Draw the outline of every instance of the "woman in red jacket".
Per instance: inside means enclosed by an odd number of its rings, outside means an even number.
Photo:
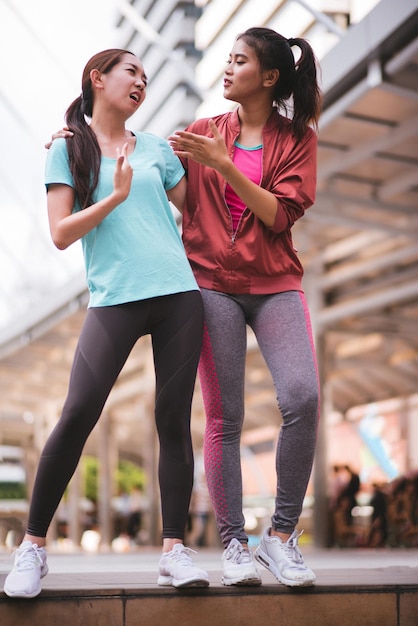
[[[290,586],[314,585],[315,575],[305,564],[299,549],[297,527],[313,463],[319,410],[319,389],[316,360],[308,310],[302,287],[303,270],[292,243],[291,227],[314,202],[316,178],[316,136],[309,124],[316,125],[320,110],[320,98],[314,53],[308,42],[302,38],[288,39],[267,28],[252,28],[237,37],[230,55],[224,78],[224,97],[239,104],[235,110],[211,119],[199,120],[168,138],[175,152],[182,159],[188,176],[188,193],[183,215],[183,239],[188,257],[203,295],[205,319],[205,332],[199,371],[207,418],[204,452],[207,480],[223,545],[223,581],[225,585],[258,585],[261,579],[248,544],[242,509],[242,483],[240,459],[240,440],[244,416],[244,385],[247,324],[251,327],[273,378],[283,421],[276,455],[277,493],[270,527],[265,531],[255,552],[256,559],[273,573],[280,582]],[[291,118],[281,114],[291,104],[293,111]],[[299,57],[296,63],[292,50],[299,47]]]

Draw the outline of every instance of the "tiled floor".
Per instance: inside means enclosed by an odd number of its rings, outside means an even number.
[[[418,584],[418,549],[361,549],[349,550],[335,549],[321,550],[305,545],[303,552],[307,564],[316,572],[318,585],[375,584]],[[99,576],[106,586],[116,580],[134,584],[156,585],[158,561],[161,551],[157,548],[142,547],[124,554],[106,553],[61,553],[51,548],[48,554],[49,574],[45,580],[45,586],[50,586],[53,580],[62,582],[66,579],[72,588],[74,579],[87,586],[91,580],[95,586]],[[195,563],[209,572],[211,583],[216,585],[220,582],[221,572],[221,550],[201,549],[194,556]],[[7,549],[0,550],[0,584],[12,565],[12,557]],[[261,567],[264,584],[275,584],[275,579],[268,571]]]

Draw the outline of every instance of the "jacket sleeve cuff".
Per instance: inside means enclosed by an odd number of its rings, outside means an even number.
[[[283,232],[289,228],[289,223],[288,218],[285,212],[277,200],[277,207],[275,219],[273,225],[271,226],[271,230],[276,233]]]

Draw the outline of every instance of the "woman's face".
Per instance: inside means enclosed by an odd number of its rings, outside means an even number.
[[[254,49],[246,44],[243,39],[239,39],[235,43],[229,56],[224,75],[224,90],[223,94],[226,99],[235,101],[240,103],[249,99],[258,98],[264,90],[264,72],[261,71],[261,67]]]
[[[132,54],[123,54],[120,62],[112,68],[110,72],[101,75],[101,82],[103,86],[103,93],[106,97],[109,103],[121,108],[130,116],[136,111],[145,99],[146,93],[147,78],[143,67],[140,61]]]

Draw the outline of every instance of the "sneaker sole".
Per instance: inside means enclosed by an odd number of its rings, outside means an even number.
[[[205,579],[200,578],[184,580],[176,580],[169,576],[159,575],[157,582],[159,586],[171,586],[176,588],[193,587],[209,587],[209,581]]]
[[[282,576],[278,570],[275,562],[271,559],[258,547],[255,551],[255,557],[257,561],[273,574],[276,579],[281,583],[287,586],[293,587],[298,586],[311,586],[315,585],[316,578],[313,580],[300,580],[288,579]]]
[[[12,591],[7,589],[7,587],[4,587],[4,592],[8,597],[15,598],[31,599],[37,596],[41,593],[41,587],[38,589],[30,593],[26,593],[22,591]]]
[[[30,593],[26,593],[23,591],[16,591],[8,590],[6,584],[3,589],[5,594],[9,597],[13,598],[14,597],[18,598],[29,599],[33,598],[37,596],[41,593],[42,589],[41,585],[34,591]],[[46,563],[41,571],[41,579],[47,575],[48,571],[48,566]]]
[[[230,579],[222,577],[221,581],[223,585],[228,586],[261,586],[262,582],[261,578],[250,577],[248,578],[241,578]]]

